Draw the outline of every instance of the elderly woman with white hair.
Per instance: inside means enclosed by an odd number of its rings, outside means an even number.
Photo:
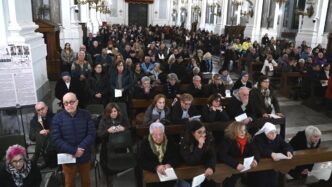
[[[168,168],[172,168],[177,166],[179,162],[178,145],[171,139],[167,138],[165,134],[165,128],[163,124],[159,122],[155,122],[150,125],[149,129],[150,135],[142,141],[139,153],[138,162],[143,170],[146,170],[152,172],[156,172],[161,174],[165,174],[165,170]],[[168,181],[170,182],[156,183],[152,183],[146,186],[174,186],[175,181]]]
[[[275,125],[271,123],[267,122],[255,135],[253,141],[257,148],[261,157],[264,158],[271,158],[275,161],[279,161],[281,159],[292,159],[293,155],[293,149],[290,144],[285,142],[285,141],[277,132]],[[255,179],[256,184],[252,185],[258,187],[278,187],[277,173],[271,169],[267,171],[257,172],[252,174]],[[281,158],[280,154],[284,154],[284,158]]]
[[[151,79],[147,76],[145,76],[141,78],[141,81],[142,85],[140,86],[135,87],[134,98],[137,99],[153,99],[156,94],[154,87],[151,86]]]
[[[166,96],[169,99],[173,99],[177,97],[179,98],[180,96],[180,89],[178,76],[174,73],[171,73],[167,75],[167,80],[166,84],[164,84],[163,88],[163,92]]]
[[[0,179],[2,187],[39,187],[42,181],[41,174],[39,170],[36,165],[31,163],[28,159],[26,149],[20,145],[16,144],[16,145],[11,146],[7,149],[6,154],[6,161],[2,167],[1,165],[0,172]]]
[[[317,127],[313,126],[306,126],[305,130],[297,132],[297,133],[289,142],[295,151],[297,150],[316,149],[320,146],[322,133],[321,132]],[[299,166],[289,172],[289,173],[293,178],[297,179],[302,178],[306,178],[308,174],[308,172],[312,170],[314,164],[311,164],[307,165]]]

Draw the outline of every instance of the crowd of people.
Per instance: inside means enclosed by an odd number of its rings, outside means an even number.
[[[55,95],[63,109],[54,115],[44,102],[38,102],[35,106],[36,113],[30,123],[30,139],[36,142],[36,149],[31,161],[27,158],[25,149],[17,145],[8,148],[4,166],[0,172],[0,179],[11,178],[6,186],[30,186],[33,181],[37,187],[41,180],[40,173],[37,164],[41,155],[48,166],[56,162],[56,153],[67,153],[77,159],[75,164],[62,164],[66,187],[75,186],[76,173],[80,174],[82,187],[90,186],[90,164],[94,149],[90,148],[97,143],[101,143],[100,158],[101,166],[107,175],[114,174],[107,162],[112,151],[124,153],[129,151],[123,148],[115,149],[108,145],[118,137],[130,137],[130,122],[136,115],[129,112],[129,118],[124,115],[119,103],[126,103],[128,109],[133,98],[138,99],[154,100],[144,111],[144,119],[141,125],[149,127],[149,134],[145,139],[140,141],[137,162],[140,169],[165,174],[166,168],[177,167],[181,162],[190,165],[204,164],[206,177],[214,174],[216,162],[222,162],[239,171],[243,170],[243,158],[254,157],[251,167],[258,167],[260,158],[270,158],[276,161],[280,160],[277,153],[283,153],[288,159],[292,159],[294,150],[318,148],[320,143],[321,131],[312,125],[300,132],[288,143],[278,134],[274,124],[266,123],[259,129],[250,127],[250,122],[260,118],[269,118],[273,115],[284,117],[280,109],[275,92],[270,84],[270,78],[281,73],[296,71],[307,74],[317,92],[315,96],[327,98],[329,108],[332,103],[332,80],[330,76],[330,58],[320,44],[312,50],[304,41],[301,46],[295,47],[293,43],[281,42],[265,35],[259,45],[257,41],[252,42],[250,38],[219,36],[204,30],[193,32],[180,27],[158,26],[141,27],[135,26],[113,25],[112,27],[102,26],[96,36],[90,34],[77,52],[71,49],[70,43],[66,43],[61,53],[62,65],[61,78],[56,82]],[[247,186],[277,186],[277,172],[271,171],[248,173]],[[210,132],[202,122],[222,122],[233,121],[222,133]],[[98,121],[94,120],[89,112],[83,109],[90,104],[101,104],[106,108]],[[185,124],[185,133],[177,136],[168,136],[164,126],[172,124]],[[250,63],[262,63],[261,75],[254,83],[249,80]],[[312,165],[298,167],[288,173],[295,178],[307,177]],[[213,55],[221,56],[220,64],[221,68],[218,72],[208,79],[203,78],[205,73],[212,73],[216,63],[213,59]],[[239,174],[226,179],[222,186],[235,186],[236,181],[243,176]],[[207,98],[207,103],[198,108],[192,105],[195,98]],[[154,186],[172,186],[176,183],[173,181],[149,185]],[[230,72],[241,72],[237,81],[232,80]],[[215,186],[214,181],[205,181],[202,186]],[[227,97],[231,97],[228,105],[223,105],[221,100]],[[242,114],[246,114],[245,118],[238,121],[233,120]],[[192,181],[177,181],[183,185]],[[166,45],[166,41],[170,40],[170,46]],[[304,95],[306,90],[299,90]]]

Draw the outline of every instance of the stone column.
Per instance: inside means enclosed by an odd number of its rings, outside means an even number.
[[[206,12],[206,8],[207,8],[206,6],[207,2],[206,0],[202,0],[201,9],[201,16],[200,27],[201,29],[205,27]]]
[[[221,15],[219,18],[217,15],[216,19],[217,17],[217,22],[215,28],[214,33],[219,34],[224,33],[225,26],[227,22],[227,14],[228,0],[224,1],[222,1],[220,2],[221,10]]]
[[[181,25],[181,5],[182,7],[181,1],[178,1],[177,7],[176,11],[177,9],[177,16],[176,25],[179,26]]]
[[[62,24],[60,28],[60,46],[63,47],[66,42],[69,42],[75,53],[79,50],[79,46],[83,43],[83,38],[82,40],[83,34],[82,29],[81,27],[75,19],[72,11],[74,11],[72,7],[74,7],[74,1],[72,0],[61,0],[61,22]]]
[[[254,6],[253,8],[254,14],[252,18],[250,16],[248,22],[245,29],[244,34],[245,37],[250,37],[252,42],[253,41],[257,40],[259,43],[260,41],[260,36],[261,22],[262,10],[263,4],[263,0],[257,0],[254,2]]]
[[[315,47],[318,43],[322,43],[324,36],[324,29],[329,1],[321,0],[319,0],[317,1],[312,2],[312,6],[314,7],[314,14],[310,18],[307,16],[300,16],[299,25],[299,31],[296,37],[296,45],[300,45],[303,40],[306,40],[308,46]],[[305,7],[305,11],[307,11],[307,8],[311,6],[310,2],[312,1],[307,2]]]
[[[60,3],[59,1],[51,0],[49,2],[50,14],[50,18],[51,22],[59,24],[60,22],[61,24],[60,13]]]
[[[41,100],[50,90],[47,76],[46,59],[47,52],[45,42],[44,44],[43,34],[34,31],[39,27],[32,21],[31,1],[21,0],[2,0],[0,3],[0,24],[2,25],[0,28],[0,45],[5,46],[9,44],[29,44],[31,49],[32,65],[34,80],[36,91],[37,99]]]
[[[97,15],[96,8],[91,7],[90,10],[90,20],[92,24],[92,30],[89,32],[93,32],[91,33],[96,34],[98,32],[99,28],[99,24],[97,19]]]
[[[187,15],[186,28],[190,30],[191,28],[192,19],[191,21],[192,14],[192,1],[188,1],[187,8]]]

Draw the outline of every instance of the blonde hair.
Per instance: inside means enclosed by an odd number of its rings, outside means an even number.
[[[212,56],[210,52],[206,52],[203,57],[203,60],[207,60],[212,59]]]
[[[225,136],[230,139],[232,140],[236,140],[238,136],[237,136],[239,131],[240,131],[242,126],[246,126],[245,123],[241,122],[240,122],[235,121],[230,124],[229,124],[225,130]],[[251,136],[250,135],[247,131],[247,128],[246,130],[246,135],[245,135],[247,140],[249,141],[251,140]]]

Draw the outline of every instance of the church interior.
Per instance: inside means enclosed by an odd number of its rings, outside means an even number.
[[[0,134],[0,180],[4,179],[6,174],[12,174],[7,167],[13,167],[17,164],[8,161],[8,146],[19,144],[26,149],[28,163],[35,164],[41,174],[40,186],[67,186],[67,170],[55,161],[60,148],[54,145],[53,128],[55,120],[48,122],[41,114],[43,110],[56,118],[59,113],[70,113],[67,107],[76,106],[75,110],[88,111],[96,131],[90,161],[90,186],[191,186],[193,177],[203,173],[207,179],[200,186],[232,186],[237,187],[256,186],[317,187],[332,186],[332,0],[0,0],[0,7]],[[231,165],[222,157],[224,141],[228,141],[229,129],[235,121],[245,125],[246,132],[254,144],[259,132],[268,124],[272,123],[280,140],[291,147],[291,156],[284,153],[285,159],[276,161],[273,156],[264,157],[262,152],[255,168],[249,163],[249,170],[242,173],[238,168]],[[144,140],[153,141],[153,123],[162,124],[164,136],[175,141],[181,163],[174,168],[177,179],[171,183],[159,181],[157,168],[152,172],[145,168],[140,156]],[[204,130],[205,138],[212,132],[215,155],[213,174],[207,174],[202,161],[194,164],[184,158],[180,149],[190,124],[198,119]],[[129,132],[130,145],[117,159],[109,160],[109,150],[102,151],[111,138],[101,139],[101,122],[112,117],[113,108],[125,119],[124,132]],[[308,133],[300,143],[305,145],[302,149],[292,144],[300,132],[307,134],[310,128],[318,139],[313,143]],[[254,179],[259,173],[275,177],[263,185],[252,185],[250,178]],[[46,139],[31,138],[33,119],[41,129],[38,134],[47,129]],[[235,138],[235,146],[241,150],[240,158],[232,158],[242,166],[245,157],[240,142]],[[74,101],[64,102],[68,92],[74,93],[78,105]],[[159,160],[166,155],[166,151],[151,150]],[[76,185],[85,185],[81,177],[75,176]],[[165,107],[162,111],[157,107],[161,96]],[[109,125],[111,130],[107,129],[107,137],[117,133]],[[196,113],[192,114],[191,109],[185,107],[196,107]],[[254,145],[255,151],[259,152],[259,145]],[[116,161],[121,169],[114,169]],[[16,184],[23,181],[12,178]],[[133,159],[122,161],[131,155]],[[240,95],[247,89],[247,95]],[[241,112],[235,111],[235,104]],[[182,115],[177,112],[177,104]],[[302,167],[299,173],[293,172]]]

